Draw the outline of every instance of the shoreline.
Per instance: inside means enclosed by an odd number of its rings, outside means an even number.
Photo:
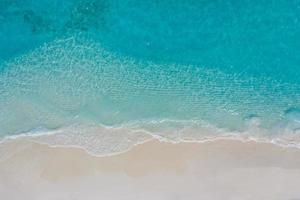
[[[298,188],[300,181],[300,149],[294,148],[286,148],[271,144],[223,140],[201,143],[172,143],[162,142],[155,139],[135,146],[126,152],[108,156],[100,157],[89,155],[85,150],[72,147],[50,147],[44,144],[19,139],[7,143],[1,147],[2,155],[0,161],[0,192],[7,199],[17,200],[22,199],[82,199],[80,196],[90,199],[149,199],[270,199],[295,199],[300,198],[300,192]],[[3,157],[4,152],[11,153]]]
[[[154,140],[164,143],[179,144],[186,144],[193,143],[200,144],[211,143],[223,141],[247,143],[251,142],[266,145],[274,145],[283,148],[295,148],[300,150],[300,137],[289,132],[285,133],[279,137],[269,137],[249,134],[246,132],[240,132],[237,135],[235,132],[229,133],[224,132],[224,134],[209,136],[201,136],[193,138],[186,135],[173,136],[169,138],[164,136],[141,129],[132,129],[116,127],[117,128],[102,126],[96,127],[83,134],[77,134],[71,129],[46,130],[30,132],[26,132],[16,135],[6,136],[0,139],[0,148],[7,143],[23,140],[49,146],[49,147],[60,148],[75,148],[82,149],[91,156],[100,157],[112,156],[128,152],[129,151],[139,145]],[[109,149],[109,148],[110,145],[121,144],[120,149]],[[104,146],[108,149],[104,149],[96,150],[100,146]],[[107,143],[107,140],[113,143]],[[199,130],[200,134],[203,130]],[[128,142],[122,143],[127,140]]]

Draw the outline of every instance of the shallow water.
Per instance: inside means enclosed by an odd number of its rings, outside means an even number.
[[[124,127],[132,133],[140,130],[167,138],[184,138],[195,139],[228,135],[238,135],[272,140],[282,138],[297,144],[300,126],[300,31],[300,0],[285,1],[281,0],[267,1],[196,1],[170,0],[141,2],[136,0],[106,0],[98,1],[72,0],[62,1],[5,0],[0,3],[0,135],[5,136],[40,130],[63,130],[67,127],[81,126],[80,131],[72,130],[72,134],[87,134],[90,129],[85,127],[97,126]]]

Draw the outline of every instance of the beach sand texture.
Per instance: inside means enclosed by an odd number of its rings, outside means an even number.
[[[154,140],[136,146],[126,152],[110,156],[98,157],[90,155],[82,149],[69,147],[52,147],[22,139],[17,139],[2,144],[1,148],[0,177],[0,189],[1,199],[17,200],[54,199],[60,200],[99,199],[131,199],[168,199],[172,200],[185,199],[243,199],[280,200],[285,199],[290,200],[300,199],[300,150],[295,148],[285,148],[270,144],[224,140],[202,143],[183,143],[173,144]]]

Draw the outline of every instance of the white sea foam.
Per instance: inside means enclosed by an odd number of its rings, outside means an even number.
[[[300,148],[300,133],[287,129],[282,129],[280,135],[272,134],[267,130],[257,127],[248,127],[248,129],[243,131],[230,131],[212,126],[195,120],[179,120],[161,119],[163,120],[142,121],[137,121],[114,126],[110,126],[91,124],[87,125],[79,124],[53,130],[38,129],[25,133],[6,137],[1,140],[0,146],[8,142],[19,140],[26,140],[48,145],[52,147],[73,147],[85,149],[89,154],[96,156],[106,156],[127,151],[136,145],[146,142],[153,139],[157,139],[160,141],[172,143],[191,142],[210,142],[218,140],[238,140],[244,142],[251,141],[267,143],[271,143],[285,147],[293,147]],[[5,156],[6,152],[2,152],[1,157]],[[171,123],[173,127],[169,126]]]

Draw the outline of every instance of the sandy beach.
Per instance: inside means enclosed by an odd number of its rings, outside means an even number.
[[[300,0],[217,0],[152,0],[148,1],[134,0],[0,0],[0,200],[300,200]]]
[[[107,199],[105,200],[164,199],[176,200],[183,199],[230,199],[293,200],[300,199],[300,150],[295,148],[285,148],[270,144],[224,140],[202,143],[182,143],[174,144],[153,140],[136,146],[126,152],[115,155],[101,157],[91,156],[81,148],[59,147],[51,147],[26,140],[17,139],[2,144],[0,162],[0,189],[1,199],[18,200],[52,200]]]

